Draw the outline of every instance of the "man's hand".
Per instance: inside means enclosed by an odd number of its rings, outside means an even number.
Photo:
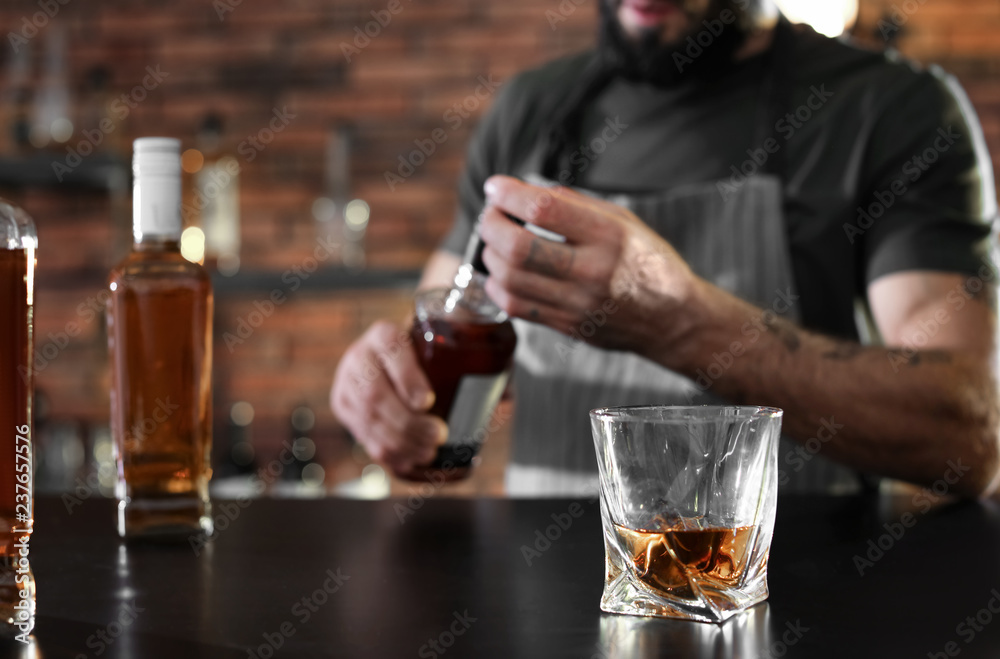
[[[705,386],[732,403],[776,406],[785,410],[783,431],[816,451],[858,469],[925,485],[937,484],[951,464],[971,465],[971,470],[949,491],[970,496],[989,495],[1000,487],[1000,447],[995,307],[991,306],[994,271],[972,277],[950,273],[906,272],[873,283],[868,294],[873,313],[888,347],[868,347],[803,330],[781,317],[764,320],[751,337],[742,332],[750,321],[760,322],[766,313],[694,275],[672,247],[625,209],[560,188],[539,188],[499,175],[486,181],[488,205],[482,221],[488,294],[509,313],[571,334],[601,309],[608,319],[588,341],[601,347],[633,351],[694,380],[700,372],[713,374]],[[545,241],[503,216],[504,212],[565,236],[566,244]],[[827,441],[816,443],[817,431],[837,420],[843,427]],[[782,456],[780,468],[798,470]],[[719,354],[730,357],[724,369],[719,366]],[[975,293],[989,288],[990,295]]]
[[[482,218],[481,233],[486,245],[482,259],[491,273],[485,288],[493,300],[510,315],[541,323],[567,335],[598,315],[607,320],[588,341],[605,348],[645,352],[652,343],[667,342],[682,335],[689,327],[681,311],[697,279],[687,265],[670,245],[625,208],[560,187],[542,188],[505,176],[493,176],[485,183],[488,205]],[[565,244],[544,239],[508,220],[504,212],[566,237]]]
[[[373,324],[365,334],[348,349],[339,364],[334,380],[330,400],[333,411],[373,459],[386,465],[398,477],[406,477],[415,466],[428,464],[434,460],[437,447],[447,439],[447,426],[442,419],[426,413],[433,404],[434,397],[431,387],[418,363],[407,333],[392,323],[382,321]]]

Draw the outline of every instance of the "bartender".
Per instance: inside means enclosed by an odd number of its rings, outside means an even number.
[[[923,70],[893,54],[869,52],[787,22],[767,0],[600,0],[601,26],[597,49],[544,65],[508,81],[473,137],[459,188],[459,207],[453,229],[428,263],[420,287],[449,286],[475,227],[484,238],[488,294],[515,319],[519,337],[514,378],[515,414],[506,484],[511,496],[576,495],[595,491],[596,464],[587,411],[609,405],[729,403],[776,406],[785,410],[778,480],[785,489],[853,492],[884,476],[924,485],[945,482],[950,493],[983,497],[997,488],[1000,462],[996,373],[996,271],[989,254],[996,201],[990,160],[975,113],[955,80],[936,68]],[[430,461],[448,433],[443,421],[427,414],[434,397],[409,345],[398,351],[400,327],[379,321],[351,346],[338,366],[331,395],[332,410],[372,456],[400,475]],[[566,237],[554,243],[509,221],[507,213]],[[374,380],[359,375],[379,363]]]

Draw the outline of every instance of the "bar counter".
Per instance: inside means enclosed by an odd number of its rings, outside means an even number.
[[[610,615],[598,609],[603,583],[603,545],[597,500],[393,499],[379,501],[262,499],[242,502],[215,501],[216,537],[205,546],[124,543],[115,536],[113,501],[92,498],[69,510],[59,498],[38,498],[30,554],[39,592],[33,646],[7,641],[2,655],[53,659],[89,657],[172,658],[366,657],[591,658],[642,657],[741,658],[948,657],[995,659],[1000,651],[1000,507],[992,502],[933,503],[927,493],[902,497],[780,496],[769,570],[770,600],[722,625]]]

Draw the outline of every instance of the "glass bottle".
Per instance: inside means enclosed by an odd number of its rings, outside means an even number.
[[[134,242],[131,253],[110,273],[107,311],[112,381],[111,398],[111,424],[117,470],[118,530],[121,536],[210,534],[212,530],[208,485],[210,479],[212,322],[213,298],[209,276],[201,265],[187,261],[180,253],[181,217],[180,141],[168,138],[140,138],[134,142],[133,226]]]
[[[214,113],[206,116],[198,135],[198,145],[204,157],[204,162],[199,170],[194,174],[195,206],[200,209],[200,219],[205,241],[205,262],[207,267],[214,268],[225,276],[233,276],[240,270],[240,250],[239,165],[235,158],[221,150],[223,127],[222,118]]]
[[[0,627],[5,635],[26,639],[34,624],[35,585],[29,559],[29,541],[33,526],[33,303],[37,237],[33,221],[24,211],[0,199],[0,230],[3,240],[0,257],[0,392],[0,503]]]
[[[430,412],[447,421],[449,433],[447,443],[439,447],[436,458],[430,465],[417,467],[407,477],[413,480],[429,479],[440,482],[460,480],[469,476],[473,460],[489,431],[491,417],[505,389],[510,372],[517,336],[507,314],[494,303],[485,292],[484,286],[488,272],[482,260],[483,242],[476,233],[470,241],[467,253],[450,289],[440,288],[418,293],[415,303],[415,313],[410,336],[419,361],[435,393],[435,400]]]

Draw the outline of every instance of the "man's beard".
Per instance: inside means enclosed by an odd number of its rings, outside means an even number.
[[[659,87],[669,87],[685,80],[711,80],[719,78],[732,68],[736,51],[744,44],[749,32],[749,8],[754,5],[744,0],[712,0],[705,16],[697,17],[689,31],[674,43],[661,44],[659,34],[652,32],[636,41],[628,37],[617,18],[617,11],[622,0],[598,0],[601,14],[599,50],[604,67],[629,80],[646,82]],[[726,24],[719,17],[727,10],[733,12],[737,19]]]

